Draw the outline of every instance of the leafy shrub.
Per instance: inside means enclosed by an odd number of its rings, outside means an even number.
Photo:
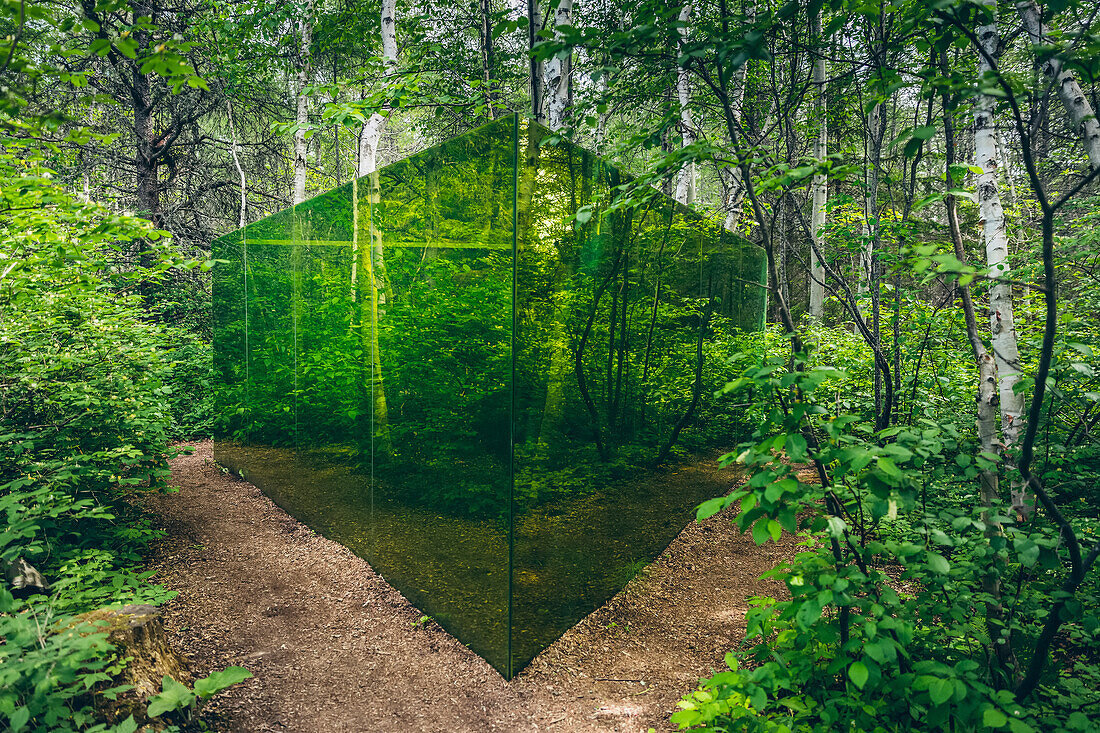
[[[0,152],[0,309],[5,315],[0,321],[0,560],[28,559],[53,582],[54,593],[18,601],[6,590],[0,591],[0,718],[11,730],[107,730],[94,721],[86,692],[110,678],[105,635],[72,628],[71,616],[100,606],[128,602],[161,602],[172,594],[147,583],[148,575],[136,572],[141,547],[157,534],[127,501],[135,492],[167,486],[169,444],[173,333],[147,320],[138,291],[152,287],[168,268],[181,264],[171,256],[162,233],[139,219],[114,215],[95,205],[76,202],[52,184],[49,172],[36,162]],[[134,250],[150,250],[155,266],[133,269]]]
[[[682,700],[672,720],[684,728],[729,731],[889,731],[924,730],[1083,731],[1095,728],[1091,718],[1081,713],[1100,703],[1100,694],[1085,681],[1097,679],[1098,585],[1094,577],[1073,591],[1064,590],[1068,549],[1057,528],[1040,516],[1020,525],[1006,505],[981,506],[974,488],[968,496],[959,486],[973,486],[983,471],[996,471],[997,456],[972,450],[974,437],[930,419],[876,433],[857,415],[831,414],[817,393],[822,385],[845,377],[828,367],[789,372],[773,359],[748,368],[726,391],[736,394],[754,391],[768,414],[751,440],[723,460],[745,464],[752,476],[743,489],[700,505],[700,518],[737,505],[736,524],[759,544],[780,539],[781,532],[802,532],[804,550],[772,573],[785,582],[790,600],[758,599],[748,615],[748,639],[756,643],[747,653],[728,655],[727,667]],[[1023,671],[1046,662],[1039,640],[1053,616],[1060,624],[1060,650],[1041,678],[1041,688],[1017,696]],[[810,461],[828,478],[822,485],[804,481],[793,464]],[[1081,536],[1088,536],[1091,519],[1076,522]]]

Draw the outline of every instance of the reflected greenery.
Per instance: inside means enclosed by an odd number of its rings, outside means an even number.
[[[761,256],[752,246],[660,194],[632,208],[607,206],[626,176],[594,155],[512,115],[219,239],[215,257],[229,261],[215,275],[215,365],[219,378],[217,459],[247,476],[296,517],[364,557],[412,601],[510,678],[558,635],[610,596],[689,521],[693,506],[722,488],[712,459],[743,434],[742,417],[711,397],[729,376],[738,333],[759,328],[765,307]]]

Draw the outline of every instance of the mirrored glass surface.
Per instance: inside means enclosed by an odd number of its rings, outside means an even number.
[[[737,417],[713,401],[713,392],[730,377],[734,334],[759,328],[764,310],[761,257],[748,243],[656,192],[632,206],[611,208],[610,193],[627,179],[596,156],[513,114],[218,240],[214,255],[230,263],[215,270],[215,368],[219,379],[217,460],[245,475],[294,516],[362,556],[408,599],[510,678],[568,628],[620,589],[690,521],[694,505],[728,488],[714,460],[741,437]]]

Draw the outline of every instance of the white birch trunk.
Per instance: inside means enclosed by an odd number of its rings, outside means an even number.
[[[690,105],[690,82],[687,69],[679,65],[677,75],[677,93],[680,110],[680,124],[682,135],[682,146],[687,147],[695,142],[694,125]],[[678,175],[675,194],[676,200],[686,205],[694,201],[696,192],[696,174],[694,161],[689,161],[683,165]],[[681,50],[685,43],[687,32],[686,24],[690,22],[693,10],[692,1],[688,0],[684,5],[678,17],[679,21],[684,24],[678,28]]]
[[[378,151],[387,116],[376,112],[366,121],[360,134],[356,183],[353,190],[355,202],[355,234],[353,238],[352,277],[357,289],[362,289],[366,298],[364,318],[369,324],[369,334],[364,334],[364,348],[370,355],[370,370],[369,381],[372,397],[372,413],[373,433],[379,452],[387,456],[393,454],[388,422],[388,403],[385,392],[380,350],[378,327],[387,302],[387,284],[381,231],[374,226],[373,208],[380,203],[380,182],[378,174]],[[398,52],[396,38],[395,0],[383,0],[380,17],[383,52],[383,62],[387,75],[392,75],[396,70]],[[369,234],[369,247],[359,243],[359,220],[358,194],[359,180],[364,177],[368,190],[367,230]]]
[[[1063,68],[1062,61],[1056,56],[1051,56],[1042,66],[1043,73],[1054,82],[1054,86],[1070,118],[1073,127],[1080,135],[1092,169],[1100,169],[1100,123],[1086,95],[1072,72]],[[1035,0],[1018,0],[1016,7],[1032,45],[1045,45],[1049,44],[1048,30],[1042,22],[1042,16]]]
[[[233,117],[231,102],[227,100],[227,112],[231,146],[231,155],[240,180],[239,228],[244,228],[246,223],[247,184],[245,173],[239,157],[239,147],[237,139]]]
[[[867,186],[864,207],[864,234],[866,242],[860,254],[860,269],[859,292],[866,293],[873,287],[874,271],[874,245],[878,229],[878,212],[879,162],[884,131],[883,118],[883,105],[877,102],[868,115],[867,172]]]
[[[305,93],[309,80],[311,69],[312,17],[312,6],[307,12],[307,17],[300,20],[300,56],[295,91],[297,109],[296,114],[297,128],[294,135],[294,182],[293,205],[301,204],[305,199],[307,171],[307,155],[306,128],[308,124],[308,99]]]
[[[982,171],[977,177],[977,194],[988,268],[991,277],[1008,279],[1010,275],[1007,228],[998,185],[998,167],[997,134],[993,122],[995,100],[987,95],[978,95],[975,106],[975,163]],[[993,354],[997,369],[1003,443],[1011,447],[1017,442],[1024,424],[1024,394],[1015,394],[1013,387],[1021,378],[1011,284],[995,280],[990,283],[989,312]],[[998,37],[995,15],[992,23],[977,28],[977,36],[984,50],[992,57],[997,53]],[[978,72],[980,77],[992,70],[984,55],[980,55]],[[992,6],[995,0],[983,0]]]
[[[740,166],[735,164],[722,169],[719,176],[722,188],[723,204],[726,211],[724,226],[728,231],[737,231],[741,224],[745,191]],[[741,124],[748,80],[748,61],[736,71],[730,103],[735,125]],[[754,22],[756,13],[754,0],[748,0],[745,4],[745,12],[748,22]]]
[[[610,112],[606,111],[599,115],[597,124],[596,135],[596,152],[602,155],[604,151],[606,135],[606,127]],[[606,99],[607,94],[609,87],[608,74],[605,72],[600,75],[599,86],[601,99]]]
[[[396,0],[382,0],[381,11],[381,30],[384,67],[388,75],[395,72],[398,55],[398,49],[396,39]]]
[[[823,239],[821,232],[825,222],[825,211],[827,200],[827,176],[822,173],[815,173],[812,183],[812,201],[811,224],[813,244],[810,255],[809,312],[812,319],[821,320],[824,315],[824,281],[825,273],[818,256],[818,251],[823,251]],[[823,160],[827,155],[827,104],[825,94],[826,62],[823,55],[814,61],[813,80],[816,91],[815,117],[818,128],[818,134],[815,141],[813,154],[816,159]],[[821,18],[820,11],[814,19],[814,37],[820,44]]]
[[[545,87],[544,94],[547,126],[554,131],[562,129],[567,114],[572,102],[572,61],[570,55],[563,58],[556,56],[543,63],[543,79]],[[554,14],[555,37],[560,38],[561,34],[555,29],[559,26],[570,25],[573,5],[573,0],[561,0]]]

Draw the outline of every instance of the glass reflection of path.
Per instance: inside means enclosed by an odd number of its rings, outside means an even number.
[[[344,461],[277,448],[236,448],[220,445],[219,460],[229,464],[243,463],[258,467],[245,475],[285,510],[321,534],[340,543],[367,560],[411,601],[498,669],[508,664],[502,654],[507,630],[507,547],[507,531],[499,522],[475,521],[395,504],[370,508],[369,480]],[[518,671],[579,620],[619,591],[641,566],[655,558],[691,519],[695,504],[729,489],[729,476],[716,470],[716,457],[666,467],[635,480],[624,480],[582,497],[556,502],[527,513],[515,529],[516,552],[528,559],[513,577],[513,666]]]
[[[763,315],[762,260],[750,244],[658,194],[632,208],[605,210],[610,191],[627,180],[619,171],[574,144],[548,141],[549,133],[512,115],[238,231],[215,242],[216,257],[230,263],[215,270],[215,369],[219,376],[217,460],[244,474],[298,519],[359,554],[422,610],[510,678],[559,635],[621,588],[637,568],[654,558],[690,519],[692,507],[728,488],[713,459],[746,429],[737,414],[711,398],[730,376],[737,332],[757,328]]]

